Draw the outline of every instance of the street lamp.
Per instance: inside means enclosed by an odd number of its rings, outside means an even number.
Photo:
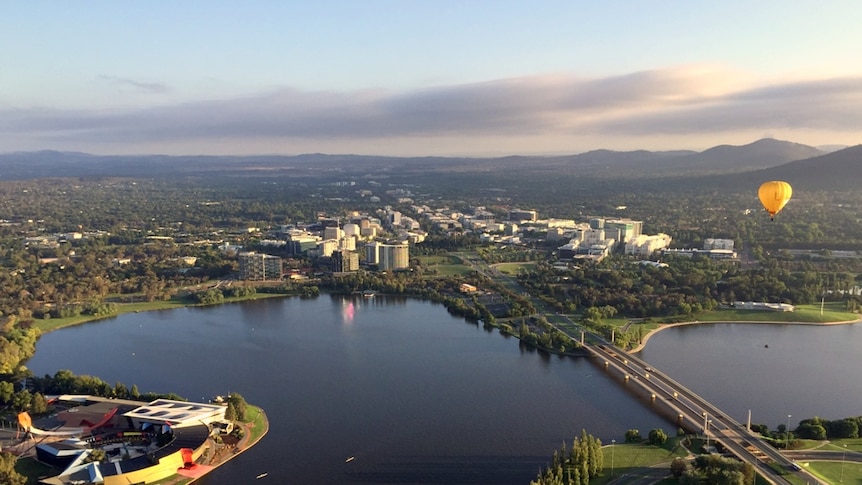
[[[788,413],[787,417],[786,438],[785,450],[789,450],[790,427],[790,418],[793,416],[789,414]]]
[[[707,423],[705,430],[706,440],[706,452],[709,453],[710,444],[709,425],[711,425],[712,421],[713,420],[708,420]]]
[[[843,474],[844,466],[846,455],[846,450],[847,446],[845,443],[842,452],[842,464],[841,468],[840,479],[839,481],[843,483]]]
[[[613,477],[614,473],[614,456],[615,442],[616,442],[613,438],[612,440],[612,448],[611,473],[611,477]]]

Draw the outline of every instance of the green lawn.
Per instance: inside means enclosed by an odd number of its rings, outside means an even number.
[[[455,255],[434,255],[432,256],[422,256],[416,257],[423,267],[436,271],[435,277],[460,276],[475,271],[465,264],[462,259]]]
[[[832,440],[828,443],[824,444],[820,449],[827,450],[839,450],[845,449],[848,451],[862,452],[862,438],[854,438],[850,439],[840,439]]]
[[[249,441],[250,443],[254,443],[262,437],[268,430],[268,426],[267,421],[262,409],[256,406],[251,405],[247,405],[246,411],[245,422],[254,424],[251,430]]]
[[[844,302],[829,302],[824,307],[822,316],[819,304],[809,305],[798,305],[795,312],[780,312],[753,310],[722,309],[703,313],[693,318],[698,320],[711,322],[718,321],[746,321],[769,322],[805,322],[818,323],[852,321],[858,319],[860,315],[844,311]]]
[[[648,468],[655,465],[667,463],[667,471],[670,472],[670,463],[675,457],[688,455],[688,450],[679,445],[679,439],[674,437],[662,446],[646,444],[616,443],[615,445],[603,444],[603,461],[604,469],[602,475],[591,480],[591,485],[604,485],[611,479],[612,465],[614,477],[619,477],[624,474],[632,474],[638,469]]]
[[[457,276],[464,275],[475,271],[468,266],[459,264],[447,264],[443,265],[434,265],[429,267],[437,271],[437,276]]]
[[[458,257],[453,255],[434,255],[430,256],[419,256],[416,258],[423,266],[442,265],[458,264],[462,264],[462,260]]]
[[[536,263],[530,262],[524,263],[504,263],[494,264],[493,267],[502,273],[512,276],[517,275],[520,271],[532,269],[536,268]]]
[[[862,483],[862,464],[853,462],[829,461],[811,461],[805,466],[806,462],[801,462],[805,469],[827,482],[834,484],[857,484]]]

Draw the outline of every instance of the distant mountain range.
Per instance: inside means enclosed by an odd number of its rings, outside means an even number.
[[[796,143],[771,139],[762,139],[743,146],[720,145],[701,152],[687,151],[625,151],[597,150],[575,155],[550,157],[520,156],[489,158],[427,157],[396,157],[313,154],[293,156],[266,155],[256,156],[167,156],[161,155],[101,156],[75,152],[42,151],[0,154],[0,180],[30,179],[52,177],[154,177],[259,176],[304,177],[313,176],[352,177],[370,174],[473,173],[507,170],[528,176],[529,172],[558,174],[562,177],[576,175],[580,178],[639,178],[710,177],[719,184],[733,184],[742,181],[777,179],[786,180],[795,186],[819,189],[833,187],[840,189],[854,188],[862,178],[862,145],[830,152]]]

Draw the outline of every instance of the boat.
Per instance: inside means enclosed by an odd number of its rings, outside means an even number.
[[[353,461],[354,459],[355,461],[355,456],[349,456],[345,461],[345,463],[348,463]]]
[[[363,290],[362,296],[365,298],[372,298],[375,296],[375,292],[370,290],[365,290],[364,292]]]
[[[269,473],[265,472],[260,474],[255,478],[260,479],[266,477],[268,474]]]

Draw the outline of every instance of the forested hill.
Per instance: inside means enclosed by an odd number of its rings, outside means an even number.
[[[744,146],[721,145],[699,153],[685,150],[653,152],[644,150],[628,151],[596,150],[576,155],[558,156],[518,156],[486,158],[440,157],[392,157],[357,155],[308,154],[293,156],[271,155],[243,156],[176,156],[154,155],[103,156],[73,152],[44,151],[0,154],[0,180],[16,180],[52,177],[118,177],[245,176],[324,177],[376,175],[415,175],[425,173],[478,174],[504,171],[595,178],[620,178],[661,177],[706,174],[723,174],[761,169],[823,154],[815,148],[786,141],[764,139]]]
[[[862,184],[862,144],[818,157],[796,161],[751,173],[752,177],[764,180],[785,180],[798,189],[815,190],[831,190],[842,191],[859,189]]]

